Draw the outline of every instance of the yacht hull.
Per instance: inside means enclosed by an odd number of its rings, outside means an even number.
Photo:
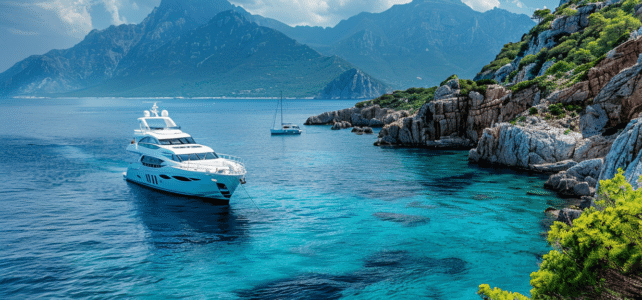
[[[141,164],[131,164],[124,175],[126,180],[157,190],[182,195],[207,199],[212,199],[229,202],[231,196],[244,178],[244,175],[231,175],[186,171],[170,167],[154,168],[145,166]]]

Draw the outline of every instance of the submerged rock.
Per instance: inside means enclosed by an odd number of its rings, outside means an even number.
[[[379,212],[372,215],[384,221],[391,221],[396,223],[400,223],[406,226],[415,226],[427,223],[430,219],[428,217],[411,215],[398,214],[394,213]]]

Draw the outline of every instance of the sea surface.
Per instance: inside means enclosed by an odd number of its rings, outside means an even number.
[[[69,298],[214,299],[480,299],[475,293],[481,283],[529,294],[529,274],[537,269],[542,255],[551,250],[545,241],[545,208],[564,204],[558,197],[529,195],[528,191],[545,194],[543,176],[468,164],[466,151],[437,151],[372,146],[377,134],[358,136],[348,130],[334,131],[328,126],[302,126],[308,116],[352,106],[357,101],[285,100],[285,121],[298,123],[304,131],[300,136],[270,136],[277,100],[183,99],[6,99],[0,101],[0,299]],[[201,200],[161,193],[124,181],[123,177],[130,155],[125,152],[144,109],[150,109],[154,101],[200,143],[211,146],[216,152],[243,157],[248,171],[246,184],[236,191],[227,207]]]

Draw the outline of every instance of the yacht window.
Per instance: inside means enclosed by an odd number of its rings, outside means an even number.
[[[205,155],[205,159],[214,159],[218,158],[214,152],[209,152],[211,153],[205,153],[206,157]]]
[[[199,160],[200,158],[195,154],[189,154],[189,159],[192,160]]]
[[[190,144],[196,144],[195,140],[191,137],[187,137],[189,138],[185,138],[189,141]]]
[[[190,142],[185,138],[181,138],[179,139],[181,143],[186,144],[190,144]]]
[[[178,156],[181,162],[182,161],[186,161],[190,160],[189,155],[185,154],[181,155],[178,155]]]
[[[146,121],[150,129],[155,130],[169,128],[164,119],[146,119]]]
[[[141,159],[141,163],[145,166],[155,168],[161,168],[161,165],[164,161],[160,159],[148,156],[142,156]]]
[[[141,143],[158,144],[159,144],[159,142],[156,138],[152,137],[146,137],[142,139],[138,142]]]
[[[159,140],[161,145],[171,145],[170,140],[166,139],[163,139]]]

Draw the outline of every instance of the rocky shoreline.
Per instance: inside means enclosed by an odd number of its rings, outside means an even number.
[[[360,108],[355,107],[310,117],[305,124],[309,125],[342,123],[342,127],[362,126],[382,127],[375,145],[384,145],[444,149],[470,149],[469,162],[504,166],[552,174],[546,183],[546,187],[555,191],[561,196],[584,199],[583,204],[594,197],[600,180],[609,179],[616,173],[618,168],[624,169],[627,179],[635,187],[639,186],[638,178],[642,173],[642,137],[640,112],[642,107],[642,37],[633,36],[630,40],[615,48],[601,61],[588,71],[586,80],[545,95],[536,84],[530,87],[514,91],[500,85],[489,85],[484,95],[474,90],[464,94],[458,80],[454,79],[439,87],[432,100],[413,113],[409,111],[396,111],[376,105]],[[579,107],[577,113],[570,113],[563,117],[551,116],[553,105],[569,105]],[[580,214],[572,209],[556,213],[569,221]]]

